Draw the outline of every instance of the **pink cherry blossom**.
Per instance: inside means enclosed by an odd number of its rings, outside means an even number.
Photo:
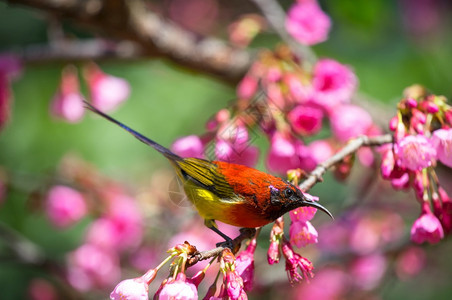
[[[415,221],[411,229],[411,240],[416,243],[420,244],[427,241],[432,244],[438,243],[444,236],[444,231],[442,226],[440,222],[436,216],[432,213],[427,203],[423,203],[423,212],[419,218]]]
[[[115,109],[130,96],[130,84],[124,79],[106,74],[94,63],[90,63],[85,70],[85,75],[90,91],[92,104],[103,111],[111,111]]]
[[[289,10],[285,25],[288,32],[299,42],[306,45],[313,45],[324,41],[328,38],[328,34],[331,26],[331,22],[329,16],[322,11],[316,1],[305,1],[294,3]]]
[[[70,284],[78,290],[85,291],[95,288],[104,288],[112,285],[120,279],[120,273],[119,258],[115,252],[105,248],[90,244],[84,244],[68,255],[68,280]]]
[[[217,140],[215,147],[215,153],[217,158],[222,161],[244,165],[251,167],[255,166],[258,160],[259,154],[259,149],[255,146],[250,145],[246,147],[241,147],[235,148],[234,145],[223,140]]]
[[[317,211],[317,209],[313,207],[307,206],[303,207],[300,207],[290,211],[290,217],[293,223],[294,222],[303,222],[310,221],[314,216]],[[313,201],[318,201],[319,199],[318,197],[310,195],[311,194],[304,193],[304,195],[308,200]]]
[[[279,262],[281,254],[280,251],[279,245],[280,245],[279,241],[275,240],[271,240],[268,251],[267,252],[267,256],[268,264],[270,264],[271,265]]]
[[[224,277],[224,281],[226,289],[227,296],[230,297],[227,299],[236,300],[243,300],[248,299],[244,289],[244,283],[241,277],[237,272],[238,271],[230,271],[230,270],[226,272],[226,276]]]
[[[303,146],[301,142],[292,137],[287,137],[277,131],[271,138],[271,143],[269,153],[267,159],[267,166],[270,171],[278,173],[283,174],[290,169],[294,169],[300,167],[301,162],[300,155],[301,147]]]
[[[312,101],[329,110],[338,104],[345,103],[349,103],[350,99],[357,87],[357,78],[350,68],[335,61],[330,59],[323,59],[318,61],[315,67],[312,82]]]
[[[423,135],[409,135],[404,137],[395,144],[394,151],[395,155],[397,158],[397,163],[402,167],[414,171],[423,169],[432,165],[436,157],[436,151],[428,139]]]
[[[248,130],[243,125],[226,123],[220,128],[217,134],[217,139],[215,147],[215,152],[216,156],[219,160],[253,167],[257,162],[259,154],[259,150],[257,147],[250,145]]]
[[[93,244],[108,248],[116,249],[121,251],[133,248],[138,246],[142,239],[144,230],[143,225],[143,218],[139,209],[134,200],[125,195],[112,195],[110,201],[111,201],[109,209],[106,214],[92,223],[88,230],[86,240]]]
[[[315,140],[308,145],[308,150],[315,164],[316,165],[323,162],[329,158],[334,154],[334,151],[331,145],[331,143],[325,140]]]
[[[252,290],[254,277],[254,254],[256,247],[256,241],[257,240],[253,239],[245,250],[239,253],[239,254],[236,258],[236,269],[235,269],[243,281],[245,291],[249,291]]]
[[[360,107],[353,105],[338,105],[331,111],[330,115],[330,119],[332,131],[334,135],[338,140],[342,142],[346,142],[350,139],[364,134],[369,130],[372,125],[372,119],[369,113]]]
[[[290,111],[288,115],[288,120],[295,132],[299,134],[306,135],[313,135],[319,132],[322,126],[323,112],[320,108],[304,105],[299,105]]]
[[[431,140],[433,146],[436,150],[438,160],[442,162],[445,165],[452,168],[452,128],[447,129],[441,129],[434,131]]]
[[[240,82],[237,87],[237,94],[238,98],[243,99],[251,99],[256,92],[258,87],[258,80],[254,77],[250,75],[246,75]]]
[[[291,223],[290,230],[290,243],[299,247],[304,247],[309,244],[313,244],[318,242],[318,234],[316,230],[312,224],[308,221],[302,222],[304,221],[296,221]]]
[[[200,137],[195,135],[189,135],[176,140],[171,147],[171,150],[178,155],[185,158],[193,157],[198,158],[204,158],[204,146],[202,141]]]
[[[284,242],[282,246],[282,251],[284,256],[286,260],[286,269],[289,280],[291,284],[300,282],[303,279],[309,280],[308,277],[312,278],[313,276],[312,269],[313,271],[313,264],[307,259],[298,254],[299,253],[294,252],[289,242]],[[299,272],[299,269],[302,273],[302,276]]]
[[[85,200],[82,194],[71,188],[59,185],[51,188],[48,192],[45,205],[45,209],[48,217],[53,224],[58,227],[63,228],[70,226],[85,216],[87,211]]]
[[[399,177],[395,177],[391,179],[391,184],[394,189],[399,190],[405,189],[409,188],[409,181],[410,177],[408,173],[403,173],[399,175],[401,176]]]
[[[181,300],[194,300],[198,299],[198,295],[196,287],[194,284],[187,281],[186,277],[184,273],[179,273],[174,281],[170,281],[164,285],[159,294],[159,299],[162,300],[180,299]]]
[[[295,102],[300,103],[304,103],[307,101],[309,93],[309,88],[305,85],[304,85],[299,77],[293,74],[289,73],[290,74],[285,74],[283,78],[284,83],[288,86],[290,94]]]
[[[113,290],[110,295],[110,299],[115,300],[149,300],[148,292],[149,286],[143,278],[139,277],[137,278],[129,279],[121,281]]]
[[[80,121],[83,117],[85,112],[83,101],[84,99],[79,90],[79,85],[77,71],[75,67],[70,65],[63,69],[61,82],[58,90],[56,94],[53,99],[51,106],[51,113],[55,116],[64,120],[71,123],[75,123]]]

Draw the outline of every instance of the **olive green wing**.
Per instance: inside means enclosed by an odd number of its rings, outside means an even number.
[[[222,174],[218,172],[218,167],[216,164],[206,160],[194,158],[189,158],[178,161],[174,161],[180,169],[181,174],[184,178],[193,182],[205,189],[213,193],[223,200],[231,199],[236,199],[235,194],[233,189],[226,180]]]

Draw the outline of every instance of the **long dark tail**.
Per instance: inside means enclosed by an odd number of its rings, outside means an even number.
[[[120,122],[108,115],[99,110],[84,100],[85,107],[91,111],[101,116],[111,122],[121,127],[131,134],[136,138],[142,142],[150,146],[162,154],[167,158],[171,160],[182,160],[182,158],[163,146],[148,138],[139,133]]]

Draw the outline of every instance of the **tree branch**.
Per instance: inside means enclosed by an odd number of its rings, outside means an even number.
[[[345,146],[339,151],[324,162],[318,165],[307,177],[299,186],[301,190],[306,192],[314,186],[317,182],[321,182],[323,174],[329,169],[341,161],[347,156],[357,151],[360,147],[365,146],[378,146],[392,142],[393,138],[391,134],[385,134],[387,135],[375,136],[374,137],[362,136],[358,137],[352,140]]]
[[[222,251],[227,247],[222,245],[213,249],[199,252],[188,258],[187,267],[191,266],[195,264],[200,261],[205,260],[217,256],[222,253]],[[241,242],[246,239],[251,239],[256,233],[256,229],[252,228],[240,228],[240,235],[234,239],[233,239],[232,243],[232,247],[231,251],[236,253],[240,247]]]
[[[142,0],[88,0],[84,1],[64,0],[8,0],[9,3],[20,4],[30,7],[39,9],[51,14],[58,18],[68,19],[79,25],[86,26],[100,33],[109,38],[121,40],[125,39],[135,42],[141,49],[137,51],[147,56],[165,56],[183,66],[203,72],[215,75],[234,82],[238,81],[246,71],[251,63],[252,59],[250,52],[230,46],[218,39],[210,37],[201,37],[161,18],[156,14],[150,11]]]

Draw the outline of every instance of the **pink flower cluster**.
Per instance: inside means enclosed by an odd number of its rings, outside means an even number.
[[[331,26],[330,18],[322,11],[316,0],[299,0],[290,7],[285,25],[289,34],[299,42],[306,45],[313,45],[324,41],[328,38],[328,34]]]
[[[203,137],[194,135],[183,137],[175,141],[171,148],[175,153],[183,157],[192,157],[203,158],[207,156],[209,158],[213,156],[219,160],[248,166],[252,167],[256,165],[259,154],[259,149],[255,146],[251,145],[251,139],[249,131],[244,122],[240,117],[233,119],[230,118],[229,110],[221,110],[216,114],[215,118],[207,123],[207,134]]]
[[[310,221],[314,216],[317,210],[312,207],[300,207],[290,212],[290,217],[292,222],[290,228],[290,243],[299,247],[304,247],[309,244],[318,243],[318,234],[316,230]],[[318,197],[314,197],[304,193],[312,201],[318,201]]]
[[[85,68],[84,75],[90,91],[91,101],[95,106],[103,111],[111,111],[118,107],[121,103],[127,99],[130,93],[130,88],[129,84],[126,80],[104,73],[95,63],[90,63]],[[71,123],[79,122],[83,118],[85,111],[83,103],[84,98],[80,91],[78,75],[76,66],[68,65],[63,70],[60,86],[53,99],[50,110],[52,115],[56,117]]]
[[[84,243],[78,248],[68,255],[68,279],[72,286],[83,291],[95,288],[103,288],[108,287],[117,282],[120,277],[120,270],[119,259],[121,254],[127,251],[131,251],[139,246],[143,237],[144,232],[142,215],[138,208],[135,200],[124,194],[119,190],[113,188],[105,193],[102,200],[105,205],[103,214],[88,226]]]
[[[261,58],[253,65],[237,87],[237,93],[239,100],[239,107],[242,111],[251,115],[254,108],[263,118],[251,120],[247,119],[247,124],[257,125],[266,133],[270,141],[270,147],[266,161],[266,165],[270,171],[281,174],[285,174],[287,170],[300,168],[306,171],[311,171],[320,163],[331,156],[339,145],[361,135],[374,135],[379,134],[379,130],[374,124],[368,112],[358,106],[350,104],[351,98],[357,87],[357,78],[349,67],[331,59],[321,59],[314,66],[311,73],[299,67],[297,58],[282,46],[274,53],[266,52],[261,54]],[[326,139],[319,139],[309,144],[304,143],[303,138],[316,135],[323,130],[325,122],[329,120],[332,136]],[[364,165],[369,166],[373,163],[373,154],[369,149],[363,148],[358,152],[358,157]],[[260,92],[258,88],[262,88],[264,97]]]
[[[391,181],[393,187],[399,189],[413,188],[422,208],[421,216],[414,223],[411,230],[411,239],[418,244],[426,241],[430,243],[437,243],[444,237],[444,233],[452,231],[452,216],[450,199],[440,182],[434,168],[439,161],[448,167],[452,167],[452,109],[447,105],[445,97],[429,94],[421,86],[411,86],[404,91],[404,98],[398,103],[398,113],[390,122],[390,128],[394,133],[394,145],[385,145],[381,150],[382,156],[381,171],[383,178]]]

